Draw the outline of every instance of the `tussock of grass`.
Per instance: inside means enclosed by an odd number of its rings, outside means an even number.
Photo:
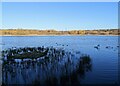
[[[45,48],[44,47],[44,46],[40,47],[32,47],[18,48],[13,48],[3,51],[2,50],[2,54],[3,60],[9,60],[20,59],[24,60],[22,59],[35,59],[39,58],[44,57],[45,59],[51,57],[49,58],[53,58],[56,59],[61,57],[65,55],[65,51],[60,49],[56,49],[52,47],[48,48],[49,47]]]
[[[24,59],[29,58],[30,59],[34,59],[48,55],[47,54],[49,49],[48,48],[40,47],[36,48],[35,47],[31,48],[23,48],[15,49],[11,49],[4,51],[2,51],[2,55],[3,59],[5,57],[7,57],[8,60],[13,59]]]

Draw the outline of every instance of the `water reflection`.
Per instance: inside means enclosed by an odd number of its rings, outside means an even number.
[[[2,72],[3,70],[2,78],[3,84],[31,84],[48,85],[75,85],[75,84],[79,85],[81,81],[85,76],[85,73],[92,70],[92,63],[91,59],[89,55],[82,54],[79,52],[78,54],[78,51],[73,53],[74,52],[69,52],[62,49],[57,49],[52,47],[50,48],[43,48],[42,51],[47,52],[47,53],[42,56],[36,58],[36,55],[40,56],[35,52],[41,52],[41,47],[40,49],[36,48],[31,48],[32,51],[29,51],[28,48],[22,48],[21,47],[21,51],[13,54],[12,51],[16,52],[16,50],[18,51],[19,49],[11,49],[8,51],[4,51],[3,56],[3,67]],[[35,51],[34,54],[35,55],[34,58],[28,59],[29,58],[25,58],[30,55],[25,56],[26,54],[22,51],[23,50],[26,52],[31,52]],[[22,57],[22,61],[20,57],[23,56],[23,52],[24,53],[24,60]],[[6,60],[5,57],[5,56],[8,56]],[[11,54],[11,55],[9,58],[9,54]],[[20,56],[19,56],[16,54],[20,54]],[[17,58],[14,57],[17,56]],[[19,53],[22,52],[21,54]],[[33,56],[32,53],[31,55]],[[13,59],[10,59],[11,58]]]

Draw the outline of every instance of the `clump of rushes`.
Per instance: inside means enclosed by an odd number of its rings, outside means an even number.
[[[7,61],[5,60],[9,61],[13,60],[12,61],[15,59],[22,59],[20,60],[27,59],[35,59],[43,57],[45,58],[45,57],[49,58],[50,56],[52,58],[56,56],[60,57],[62,55],[60,54],[61,52],[63,57],[64,53],[64,50],[58,49],[56,49],[52,47],[48,48],[47,46],[46,49],[43,45],[42,47],[32,47],[18,48],[11,48],[7,50],[3,51],[2,52],[2,56],[4,61]]]
[[[18,48],[14,49],[13,48],[3,51],[2,52],[2,56],[4,61],[7,57],[7,60],[16,59],[28,59],[26,58],[33,59],[39,58],[45,56],[46,56],[49,50],[49,48],[39,47],[26,47],[24,48],[20,48],[16,49]]]

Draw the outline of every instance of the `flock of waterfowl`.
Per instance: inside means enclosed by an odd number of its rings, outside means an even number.
[[[57,46],[68,46],[68,45],[56,43]]]
[[[100,44],[96,45],[93,47],[98,50],[102,47],[101,46]],[[106,45],[105,48],[108,49],[114,49],[115,52],[115,50],[113,46]],[[56,43],[57,46],[68,46],[68,45]],[[120,46],[118,45],[117,44],[116,48],[119,48]],[[84,40],[85,40],[85,39],[84,38]]]
[[[114,51],[115,51],[114,47],[110,46],[107,46],[104,48],[109,49],[114,49]],[[100,49],[100,44],[99,44],[95,46],[94,47],[94,48],[99,49]],[[118,46],[115,47],[118,48],[119,48],[119,44]]]

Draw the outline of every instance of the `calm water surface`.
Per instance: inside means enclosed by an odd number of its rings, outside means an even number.
[[[117,83],[118,81],[118,45],[118,37],[116,36],[26,36],[28,37],[24,36],[20,37],[16,36],[5,36],[7,37],[2,37],[2,44],[1,42],[2,48],[3,50],[7,50],[8,48],[17,47],[17,48],[22,47],[37,47],[41,46],[50,47],[52,46],[57,48],[61,48],[65,50],[65,51],[69,51],[74,53],[75,52],[80,52],[80,53],[89,55],[92,61],[92,66],[91,71],[87,72],[86,73],[84,78],[80,79],[80,82],[83,84],[108,84]],[[99,48],[93,48],[98,45],[99,45]]]

